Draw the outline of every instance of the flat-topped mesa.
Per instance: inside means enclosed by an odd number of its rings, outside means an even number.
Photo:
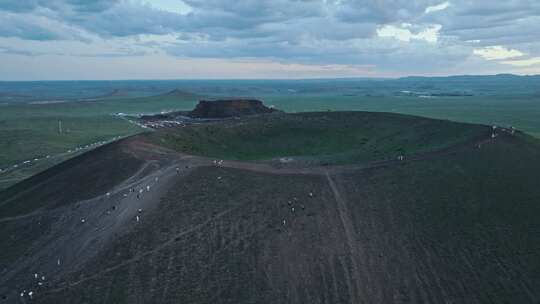
[[[215,100],[211,101],[205,100],[200,100],[195,109],[189,113],[189,116],[193,118],[222,118],[243,116],[270,113],[278,111],[276,110],[265,106],[262,101],[254,99],[224,99],[222,100]]]

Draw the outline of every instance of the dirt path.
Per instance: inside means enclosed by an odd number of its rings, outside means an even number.
[[[221,167],[245,170],[256,172],[273,174],[296,175],[314,175],[325,176],[329,173],[334,174],[350,171],[362,170],[396,165],[404,162],[428,160],[439,156],[451,154],[467,149],[475,148],[479,144],[486,144],[494,142],[485,134],[460,143],[438,150],[419,153],[407,156],[405,160],[389,159],[373,161],[357,165],[342,165],[305,167],[301,168],[295,167],[277,167],[270,163],[229,160],[223,160]],[[195,166],[212,166],[215,159],[199,156],[179,154],[182,159],[189,159]]]
[[[113,271],[128,265],[136,262],[152,254],[162,250],[178,241],[182,237],[188,235],[197,231],[203,228],[213,222],[225,216],[235,210],[242,206],[236,206],[236,207],[228,209],[214,216],[213,216],[201,223],[178,233],[173,236],[165,242],[157,246],[150,250],[140,253],[136,254],[133,258],[128,259],[114,266],[106,268],[99,272],[83,278],[77,281],[73,282],[68,282],[66,286],[48,290],[46,293],[55,293],[80,284],[85,282],[99,277],[105,274]]]
[[[26,162],[21,162],[16,164],[12,164],[6,167],[0,172],[0,176],[4,174],[16,172],[33,167],[39,162],[48,161],[53,161],[61,158],[70,156],[73,157],[80,155],[84,153],[100,147],[104,145],[124,139],[133,135],[127,135],[123,136],[118,136],[102,141],[95,142],[86,144],[82,143],[77,147],[67,150],[70,152],[61,152],[56,154],[44,156],[45,155],[36,155],[36,157],[30,157]],[[13,178],[11,179],[5,179],[2,181],[17,180],[22,180],[18,178]]]
[[[92,257],[96,252],[116,235],[129,231],[132,226],[128,223],[134,221],[139,208],[148,212],[155,207],[161,196],[171,185],[175,178],[179,176],[175,169],[176,163],[169,164],[165,167],[152,168],[153,163],[149,161],[130,177],[116,187],[105,193],[69,206],[65,206],[55,209],[43,209],[21,216],[0,219],[0,223],[9,221],[22,220],[39,215],[50,217],[62,214],[55,221],[47,235],[33,242],[27,251],[34,252],[30,258],[21,257],[22,261],[13,262],[14,267],[7,272],[3,272],[0,278],[0,286],[19,274],[26,271],[47,273],[49,277],[61,276],[66,271],[76,271],[79,263]],[[131,192],[131,188],[145,189],[143,193]],[[57,259],[61,259],[61,265],[56,265]],[[115,206],[115,210],[111,210],[111,206]],[[67,247],[62,244],[72,244]],[[145,186],[150,186],[149,191]],[[86,219],[82,224],[81,219]],[[64,231],[70,231],[67,235]]]
[[[112,196],[120,194],[120,192],[124,192],[129,191],[129,189],[137,186],[144,182],[143,178],[158,176],[160,175],[155,173],[147,176],[143,176],[144,171],[148,169],[151,165],[155,165],[155,162],[149,161],[141,166],[141,168],[130,177],[120,184],[112,189],[109,193]],[[47,212],[47,209],[40,208],[32,212],[26,214],[15,216],[0,218],[0,223],[19,220],[24,219],[31,217],[40,215]],[[81,202],[79,203],[83,203],[86,201],[93,201],[100,198],[106,197],[106,193]],[[6,200],[7,202],[11,200]]]
[[[46,211],[42,209],[38,209],[30,213],[22,215],[7,217],[2,218],[0,219],[0,223],[19,220],[35,216],[39,215],[45,212]]]
[[[211,223],[232,212],[235,208],[226,210],[178,233],[166,241],[147,251],[139,253],[133,257],[113,266],[73,282],[60,280],[80,270],[70,264],[91,258],[95,252],[89,248],[98,247],[89,243],[91,241],[102,246],[109,241],[115,233],[122,233],[131,229],[129,222],[134,220],[138,207],[148,211],[155,206],[161,196],[178,176],[179,169],[185,177],[194,168],[211,166],[251,171],[270,174],[289,175],[316,175],[326,178],[336,204],[336,209],[343,228],[346,244],[352,258],[349,274],[352,279],[349,286],[352,298],[357,302],[364,297],[363,292],[361,268],[358,262],[364,254],[363,249],[357,244],[354,224],[349,211],[347,201],[338,188],[340,174],[353,170],[360,170],[397,165],[405,162],[426,160],[468,149],[477,149],[477,143],[491,143],[483,136],[440,150],[408,156],[403,162],[395,159],[370,162],[360,165],[338,166],[323,166],[299,168],[287,167],[277,167],[270,163],[226,160],[217,164],[213,158],[180,154],[137,138],[129,139],[127,150],[146,162],[135,173],[111,189],[108,195],[104,193],[88,200],[77,202],[81,209],[71,210],[70,218],[58,222],[50,236],[33,245],[33,248],[39,248],[33,260],[51,260],[48,256],[63,256],[62,269],[57,269],[56,265],[39,265],[51,275],[58,274],[57,288],[46,290],[46,294],[60,292],[71,286],[78,285],[139,261],[173,244],[180,238],[200,230]],[[0,219],[0,223],[21,220],[50,212],[64,212],[60,210],[40,210],[28,214]],[[131,193],[130,188],[145,188],[149,185],[152,190],[145,193],[141,199],[135,199],[136,193]],[[29,266],[35,266],[27,263],[5,274],[4,282]],[[109,204],[113,204],[113,199],[117,214],[110,217],[104,216]],[[65,252],[61,252],[61,244],[79,244]],[[74,232],[59,238],[55,238],[67,228]],[[86,217],[87,225],[81,225],[79,220]],[[50,263],[55,264],[56,258]]]
[[[348,209],[347,202],[343,198],[337,186],[331,176],[329,172],[324,173],[334,196],[337,206],[338,213],[344,230],[347,243],[350,253],[352,268],[352,276],[354,279],[355,286],[357,293],[352,295],[352,288],[351,293],[355,303],[360,303],[360,299],[365,297],[359,297],[362,290],[362,286],[360,284],[360,273],[356,258],[358,255],[357,243],[355,239],[355,235],[356,235],[353,223],[350,217],[350,213]]]
[[[212,166],[244,170],[255,172],[271,174],[294,175],[313,175],[324,176],[328,174],[337,174],[345,172],[370,169],[397,165],[404,162],[429,160],[439,156],[451,154],[466,149],[470,149],[494,142],[486,134],[476,137],[464,142],[439,150],[426,152],[408,156],[405,160],[390,159],[374,161],[358,165],[349,165],[321,166],[298,168],[277,167],[269,163],[231,160],[225,160],[218,166],[213,162],[217,159],[207,157],[192,155],[182,154],[169,149],[158,146],[143,140],[134,140],[129,143],[136,156],[142,156],[137,154],[159,153],[178,160],[188,162],[189,167]],[[158,163],[154,160],[148,160],[136,173],[112,190],[116,193],[133,187],[141,183],[141,179],[145,177],[143,173],[149,166]],[[1,218],[0,223],[15,220],[22,219],[40,214],[40,212],[33,212],[28,214],[13,217]],[[16,198],[16,195],[0,204],[4,204]],[[37,185],[23,192],[32,191]],[[159,177],[159,173],[152,176]]]

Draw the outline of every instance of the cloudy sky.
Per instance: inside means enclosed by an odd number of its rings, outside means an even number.
[[[540,74],[540,1],[532,0],[294,0],[0,0],[0,80],[83,79],[170,79],[193,78],[299,78],[322,77],[396,77],[410,75],[493,74],[497,73]]]

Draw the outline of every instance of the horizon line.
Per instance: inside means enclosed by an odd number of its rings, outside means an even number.
[[[527,77],[538,77],[540,74],[522,74],[524,75],[509,73],[499,73],[495,74],[459,74],[440,76],[411,75],[396,77],[370,77],[368,76],[364,77],[360,76],[342,77],[323,77],[287,78],[209,78],[150,78],[146,79],[142,78],[127,79],[53,79],[31,80],[0,80],[0,83],[15,82],[97,82],[102,81],[106,82],[133,81],[300,81],[323,80],[396,80],[408,78],[440,78],[463,77],[489,77],[504,76]]]

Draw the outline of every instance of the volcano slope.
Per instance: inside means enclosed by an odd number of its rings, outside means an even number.
[[[491,139],[491,127],[380,113],[346,112],[267,115],[167,129],[125,139],[79,156],[0,193],[0,264],[0,301],[8,303],[440,303],[537,303],[540,299],[540,187],[537,177],[540,170],[540,143],[526,134],[497,131],[498,137]],[[405,161],[396,160],[397,155],[405,155]],[[288,158],[285,163],[274,158]]]

